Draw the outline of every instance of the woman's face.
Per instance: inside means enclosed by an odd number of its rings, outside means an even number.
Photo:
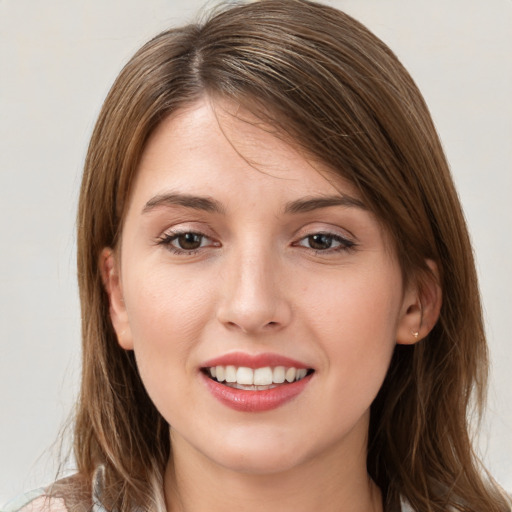
[[[122,233],[120,248],[115,254],[104,251],[104,266],[113,322],[122,348],[134,350],[142,381],[159,411],[171,426],[174,452],[190,450],[216,464],[239,471],[276,472],[335,455],[364,462],[370,405],[382,384],[397,340],[412,341],[410,307],[416,299],[414,290],[403,290],[401,272],[386,233],[349,184],[338,178],[334,184],[326,178],[326,169],[312,163],[257,122],[231,104],[218,102],[212,105],[206,99],[164,121],[156,130],[143,153]]]

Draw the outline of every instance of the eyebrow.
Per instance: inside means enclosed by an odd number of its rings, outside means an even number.
[[[179,206],[207,212],[224,214],[225,210],[222,204],[218,201],[212,198],[204,196],[198,196],[190,194],[174,193],[158,194],[145,203],[142,213],[149,212],[156,208],[163,206]],[[353,207],[368,210],[362,201],[350,196],[344,194],[340,195],[304,198],[289,202],[285,205],[284,212],[288,214],[306,213],[314,210],[336,206]]]
[[[158,195],[150,199],[145,205],[142,212],[146,213],[158,207],[165,206],[179,206],[214,213],[225,213],[224,209],[221,203],[213,198],[202,196],[197,196],[189,194],[175,193],[167,193]]]
[[[340,195],[306,198],[301,199],[290,202],[285,206],[285,213],[305,213],[319,209],[335,206],[356,207],[365,210],[369,210],[364,203],[358,199],[347,195],[342,194]]]

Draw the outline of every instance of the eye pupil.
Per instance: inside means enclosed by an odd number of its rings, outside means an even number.
[[[177,241],[180,248],[186,250],[193,250],[197,249],[201,247],[202,239],[202,235],[194,233],[184,233],[177,236]]]
[[[308,241],[311,248],[318,250],[322,250],[329,249],[332,245],[333,240],[332,236],[324,234],[316,234],[308,237]]]

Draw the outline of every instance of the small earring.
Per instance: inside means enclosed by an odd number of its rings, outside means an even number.
[[[411,331],[412,334],[415,339],[417,340],[419,336],[419,331]]]

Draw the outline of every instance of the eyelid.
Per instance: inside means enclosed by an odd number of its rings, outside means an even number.
[[[305,236],[298,239],[298,241],[294,243],[295,246],[300,247],[313,251],[318,254],[326,254],[339,252],[352,250],[356,248],[357,244],[351,240],[345,237],[340,236],[333,233],[321,232],[317,232]],[[317,236],[315,235],[321,235],[329,237],[333,239],[333,240],[339,244],[333,247],[329,247],[324,249],[316,249],[312,247],[308,247],[304,244],[300,243],[311,237]]]
[[[167,235],[173,236],[188,233],[194,233],[203,236],[207,238],[213,239],[217,238],[215,231],[208,225],[203,222],[192,221],[186,222],[180,222],[173,224],[162,230],[160,237]]]
[[[355,236],[347,230],[336,225],[324,223],[316,222],[302,227],[296,232],[292,246],[308,251],[316,255],[325,257],[343,254],[347,252],[356,250],[359,245]],[[308,247],[308,243],[307,239],[317,235],[321,235],[332,238],[332,240],[337,242],[337,245],[321,249],[313,247]]]
[[[301,227],[295,232],[294,239],[296,240],[317,234],[323,234],[337,237],[357,245],[357,237],[352,232],[347,229],[337,225],[325,222],[314,222]]]
[[[156,245],[160,245],[175,254],[182,255],[191,255],[212,247],[220,247],[221,243],[217,240],[215,235],[209,227],[203,225],[199,227],[193,225],[197,223],[193,223],[184,222],[169,227],[163,231],[156,237],[155,242]],[[195,234],[210,242],[195,249],[185,249],[174,246],[173,243],[177,238],[186,234]]]

